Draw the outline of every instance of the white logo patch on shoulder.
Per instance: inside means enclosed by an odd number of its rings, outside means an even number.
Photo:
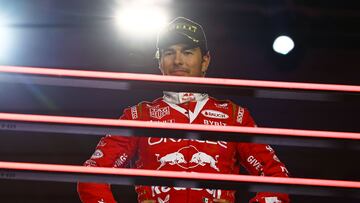
[[[279,198],[276,197],[265,197],[265,203],[280,203],[283,202],[277,199]]]
[[[131,115],[133,120],[137,119],[138,117],[137,109],[136,106],[132,106],[134,107],[131,107]]]
[[[241,124],[243,121],[244,112],[245,112],[244,108],[239,107],[237,115],[236,121]]]
[[[226,119],[230,117],[226,114],[222,112],[214,110],[203,110],[201,113],[203,116],[211,118],[224,119]]]
[[[159,108],[150,108],[150,117],[152,117],[158,119],[162,119],[164,116],[169,115],[170,115],[170,110],[169,106],[165,106],[167,107]]]

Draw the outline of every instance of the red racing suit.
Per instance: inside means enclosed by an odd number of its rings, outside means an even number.
[[[137,153],[136,168],[142,169],[163,170],[232,174],[239,174],[239,164],[245,167],[250,174],[255,175],[284,177],[288,176],[287,170],[277,157],[269,145],[260,144],[217,141],[146,137],[128,137],[108,135],[101,139],[90,159],[85,162],[85,166],[112,167],[125,167]],[[173,123],[189,123],[222,126],[230,125],[237,126],[256,126],[247,110],[229,101],[220,101],[206,95],[208,94],[164,92],[164,96],[151,102],[143,102],[130,108],[125,109],[121,119]],[[187,188],[160,186],[136,186],[135,189],[138,195],[138,201],[151,200],[158,203],[212,203],[216,199],[222,199],[231,202],[235,202],[235,191],[195,188]],[[84,183],[78,183],[78,193],[83,203],[112,203],[116,202],[108,184]],[[289,203],[288,195],[279,193],[260,192],[249,202],[272,203]]]

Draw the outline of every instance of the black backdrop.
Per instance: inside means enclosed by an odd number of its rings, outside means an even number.
[[[359,85],[359,66],[360,16],[359,9],[354,2],[324,1],[276,0],[272,1],[202,0],[195,1],[186,0],[182,1],[170,1],[166,6],[172,17],[183,16],[193,19],[203,25],[206,31],[212,56],[208,77],[326,83],[348,84]],[[0,53],[0,64],[74,69],[145,73],[159,73],[156,60],[154,60],[155,34],[142,39],[135,39],[118,31],[111,17],[116,5],[115,1],[97,0],[56,1],[52,0],[0,0],[0,11],[5,14],[9,23],[6,27],[11,31],[11,40],[4,37],[0,40],[10,42],[12,49]],[[140,91],[132,92],[83,88],[72,88],[34,85],[0,82],[0,111],[44,114],[117,118],[124,108],[143,100],[151,100],[161,95],[159,91]],[[357,101],[347,100],[319,100],[315,101],[234,96],[224,95],[220,91],[215,97],[229,98],[241,105],[248,107],[259,126],[304,129],[344,131],[359,131],[359,118],[360,108]],[[95,136],[10,132],[0,131],[0,160],[45,163],[74,164],[79,165],[91,155],[99,137]],[[357,151],[345,148],[335,149],[303,147],[274,146],[281,160],[287,164],[292,176],[299,177],[356,180],[360,180]],[[79,202],[74,183],[0,180],[0,194],[2,202]],[[289,34],[295,41],[295,50],[286,56],[281,56],[273,52],[271,45],[275,37],[280,34]],[[358,202],[359,200],[343,197],[324,197],[293,195],[293,202],[299,203],[306,202]],[[134,202],[136,196],[131,186],[115,186],[117,197],[122,202]],[[245,202],[253,195],[243,190],[238,192],[238,202]]]

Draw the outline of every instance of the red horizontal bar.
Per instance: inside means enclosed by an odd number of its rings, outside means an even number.
[[[156,122],[152,122],[151,125],[146,121],[121,120],[115,119],[96,118],[84,117],[55,116],[45,115],[24,114],[4,113],[0,113],[0,120],[10,121],[31,122],[47,123],[66,124],[94,125],[97,126],[110,126],[117,127],[121,126],[126,127],[145,128],[155,128],[164,129],[183,130],[206,131],[219,132],[256,134],[271,135],[298,137],[330,138],[347,139],[360,140],[360,133],[350,132],[320,131],[310,130],[283,129],[283,128],[246,127],[232,126],[216,126],[197,124],[193,124],[173,123],[170,125],[166,123]]]
[[[278,177],[255,176],[247,175],[223,174],[219,175],[215,175],[212,173],[204,173],[165,171],[159,171],[139,169],[114,168],[96,167],[90,167],[70,165],[46,164],[28,163],[6,162],[0,162],[0,169],[25,170],[35,171],[52,172],[78,173],[93,174],[115,175],[138,176],[143,176],[165,178],[191,179],[198,180],[204,180],[227,181],[238,182],[261,183],[267,183],[291,185],[308,186],[319,186],[343,188],[355,188],[360,189],[360,182],[354,181],[333,180],[321,179],[298,178]]]
[[[307,90],[330,91],[353,92],[360,92],[360,86],[350,85],[328,84],[309,83],[289,82],[268,81],[256,80],[245,80],[235,79],[215,78],[189,77],[168,76],[148,74],[123,73],[115,72],[91,71],[46,68],[12,66],[0,66],[0,72],[24,74],[30,74],[50,76],[72,77],[91,78],[103,79],[120,80],[150,81],[157,82],[181,83],[194,84],[200,84],[217,85],[249,87],[268,88],[288,89]]]

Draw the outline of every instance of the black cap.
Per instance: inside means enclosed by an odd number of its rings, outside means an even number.
[[[183,17],[178,17],[173,20],[158,33],[157,42],[157,48],[160,50],[172,45],[180,43],[183,43],[187,44],[195,46],[193,47],[198,47],[204,52],[208,51],[207,42],[205,34],[201,25],[193,21]]]

